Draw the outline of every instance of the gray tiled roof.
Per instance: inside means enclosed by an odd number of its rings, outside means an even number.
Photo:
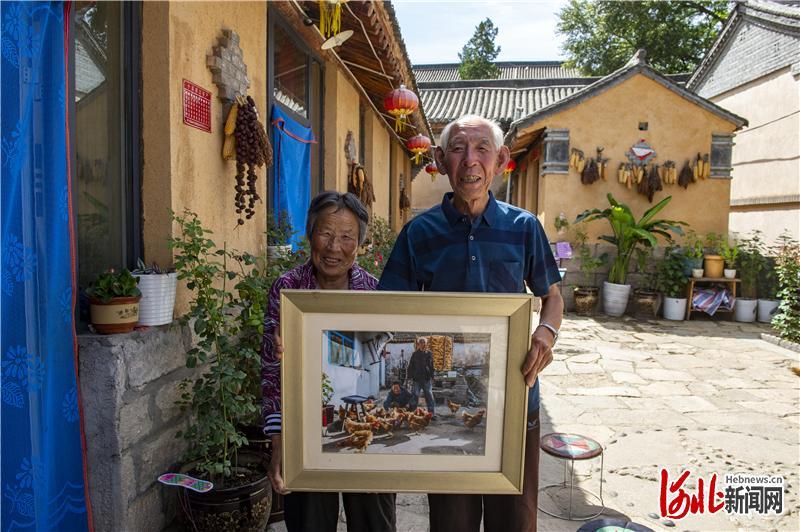
[[[511,121],[528,115],[568,96],[581,89],[583,85],[571,85],[569,86],[546,86],[523,88],[485,87],[422,89],[420,94],[427,116],[432,123],[447,122],[465,114],[477,114],[498,121]]]
[[[572,68],[564,68],[561,61],[534,61],[532,62],[499,62],[495,63],[500,69],[499,79],[507,80],[512,79],[538,79],[571,78],[580,77],[579,70]],[[449,63],[447,64],[432,64],[414,65],[414,71],[416,79],[419,84],[432,82],[455,81],[461,81],[458,71],[459,63]]]

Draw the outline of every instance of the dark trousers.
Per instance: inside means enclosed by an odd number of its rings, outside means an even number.
[[[336,532],[339,510],[339,492],[292,492],[284,497],[284,519],[288,532]],[[395,532],[396,528],[395,499],[397,494],[391,493],[343,493],[342,497],[346,518],[348,532]]]
[[[529,413],[525,450],[525,469],[522,495],[471,495],[429,494],[430,518],[430,532],[477,532],[480,528],[482,513],[485,532],[535,532],[537,528],[537,513],[540,427],[539,426],[539,410]]]

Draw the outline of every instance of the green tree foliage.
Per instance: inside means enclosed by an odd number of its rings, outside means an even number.
[[[493,62],[501,51],[501,47],[494,45],[498,30],[490,19],[488,18],[478,24],[472,37],[458,55],[461,62],[459,72],[461,79],[493,79],[499,76],[500,70]]]
[[[645,1],[627,2],[600,0],[571,0],[559,13],[558,32],[567,37],[563,49],[569,57],[567,65],[579,68],[585,75],[601,76],[606,75],[624,66],[638,49],[646,49],[649,64],[656,70],[667,73],[691,72],[699,63],[713,42],[726,19],[730,4],[726,1]]]

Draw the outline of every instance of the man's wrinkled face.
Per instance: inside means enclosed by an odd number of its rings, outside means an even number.
[[[494,146],[492,132],[489,125],[477,121],[477,123],[466,123],[453,126],[448,141],[448,145],[437,150],[437,161],[448,175],[455,198],[459,203],[469,205],[474,203],[488,200],[489,189],[495,175],[501,172],[508,159],[500,154],[506,148]]]
[[[417,349],[420,350],[425,350],[427,343],[425,339],[420,339],[418,340],[417,341]]]
[[[392,392],[396,395],[398,395],[400,392],[400,386],[397,384],[393,384],[392,387]]]

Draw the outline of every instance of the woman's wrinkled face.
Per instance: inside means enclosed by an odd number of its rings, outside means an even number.
[[[359,225],[357,216],[345,207],[337,211],[333,206],[321,212],[317,219],[311,241],[311,259],[318,275],[328,283],[344,280],[355,261],[357,254],[359,234]]]

